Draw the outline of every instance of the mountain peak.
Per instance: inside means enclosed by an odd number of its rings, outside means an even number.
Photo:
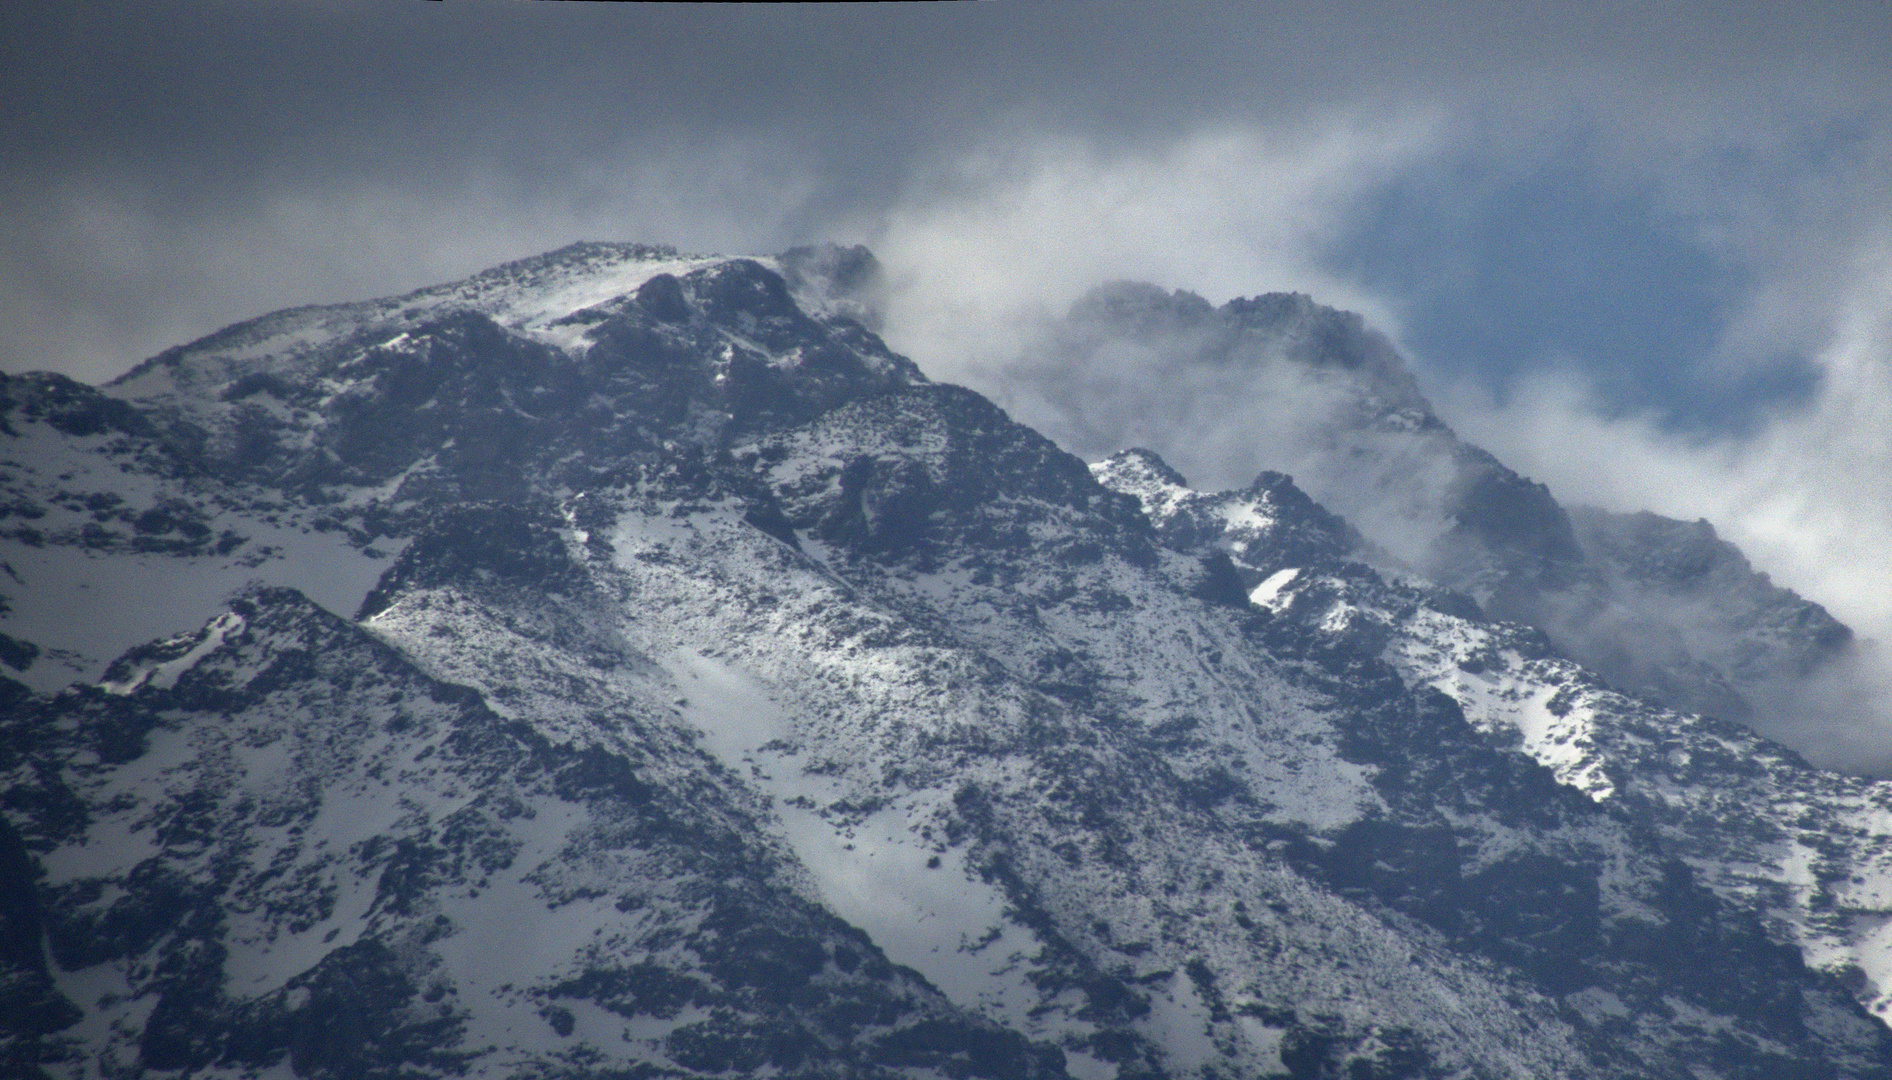
[[[789,287],[806,310],[819,315],[837,315],[853,319],[869,330],[878,332],[882,329],[887,286],[884,268],[870,250],[861,245],[819,244],[793,247],[774,259]]]
[[[1102,478],[1108,476],[1107,485],[1124,491],[1128,486],[1143,486],[1156,489],[1185,488],[1189,486],[1186,478],[1170,466],[1155,452],[1142,447],[1132,447],[1092,466],[1092,472]]]
[[[1360,554],[1367,545],[1361,536],[1343,519],[1319,505],[1282,472],[1264,471],[1245,489],[1213,493],[1192,491],[1184,478],[1149,450],[1132,449],[1090,466],[1094,476],[1108,488],[1136,498],[1166,544],[1189,553],[1226,552],[1247,590],[1285,568],[1327,564]]]

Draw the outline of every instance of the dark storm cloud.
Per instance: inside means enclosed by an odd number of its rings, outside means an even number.
[[[872,234],[880,215],[932,190],[921,180],[997,133],[1078,135],[1109,151],[1161,144],[1206,125],[1276,124],[1338,107],[1375,112],[1423,102],[1528,116],[1589,79],[1627,90],[1628,108],[1663,108],[1729,92],[1823,96],[1885,78],[1875,43],[1887,41],[1888,19],[1868,6],[1776,16],[1767,5],[1718,6],[1710,19],[1679,5],[1439,5],[1223,4],[1170,9],[1057,3],[759,7],[380,2],[197,3],[11,4],[0,17],[5,50],[1,178],[10,218],[3,272],[22,309],[0,355],[7,368],[54,365],[101,377],[170,340],[264,308],[396,289],[572,239],[579,230],[707,248],[764,249],[844,230]],[[1366,282],[1397,293],[1401,269],[1383,267]]]

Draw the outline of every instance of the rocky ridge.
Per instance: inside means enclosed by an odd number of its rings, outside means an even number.
[[[1620,805],[1659,831],[1666,849],[1684,859],[1717,894],[1760,913],[1774,938],[1796,944],[1810,962],[1840,974],[1878,1015],[1892,1009],[1881,931],[1892,911],[1892,784],[1818,770],[1738,723],[1668,710],[1622,690],[1562,654],[1547,636],[1533,628],[1491,620],[1470,598],[1417,579],[1390,577],[1331,552],[1344,544],[1344,533],[1329,526],[1330,552],[1312,558],[1298,529],[1277,523],[1265,507],[1281,502],[1249,492],[1197,493],[1149,451],[1131,451],[1093,467],[1104,483],[1137,496],[1166,540],[1182,550],[1224,550],[1254,585],[1250,599],[1258,606],[1331,642],[1372,649],[1413,686],[1431,686],[1455,700],[1471,723],[1499,744],[1513,744],[1603,805]],[[1203,522],[1229,523],[1219,536]],[[1727,559],[1728,545],[1718,543],[1712,554]],[[1682,530],[1699,539],[1704,528]]]
[[[1039,349],[1043,357],[1016,365],[1010,375],[1037,393],[1029,412],[1059,420],[1059,431],[1103,457],[1139,442],[1177,462],[1253,461],[1293,476],[1304,491],[1358,528],[1373,546],[1360,555],[1382,569],[1418,575],[1471,596],[1492,616],[1540,628],[1562,651],[1616,684],[1677,709],[1751,723],[1803,696],[1809,676],[1844,665],[1855,645],[1850,631],[1820,606],[1773,584],[1703,523],[1564,507],[1545,489],[1459,437],[1436,413],[1393,348],[1357,315],[1327,308],[1297,294],[1271,294],[1215,307],[1197,295],[1119,282],[1080,299]],[[1153,424],[1123,420],[1127,400],[1152,396]],[[1086,417],[1118,418],[1101,429]]]

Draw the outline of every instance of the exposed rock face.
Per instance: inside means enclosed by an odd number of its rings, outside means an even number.
[[[1617,695],[1535,629],[1490,620],[1490,600],[1370,567],[1387,553],[1279,472],[1222,495],[1194,492],[1154,454],[1131,452],[1091,468],[972,391],[931,383],[869,330],[876,271],[864,250],[818,248],[764,261],[693,258],[633,245],[580,245],[402,298],[269,316],[160,356],[103,391],[36,376],[4,381],[6,626],[21,681],[0,682],[0,1061],[20,1076],[1049,1077],[1892,1077],[1878,945],[1869,924],[1891,821],[1881,786],[1818,773],[1741,730]],[[1459,523],[1490,551],[1583,568],[1595,527],[1492,463],[1463,506],[1524,507]],[[1307,362],[1391,380],[1400,369],[1362,324],[1295,298],[1264,297],[1226,309],[1237,338],[1293,325]],[[1123,288],[1093,300],[1111,318],[1166,335],[1216,314],[1187,296]],[[1747,581],[1712,543],[1701,573],[1625,532],[1664,589]]]

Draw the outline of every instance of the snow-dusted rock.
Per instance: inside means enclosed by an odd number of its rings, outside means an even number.
[[[1164,523],[1188,505],[1238,506],[1255,497],[1246,492],[1193,493],[1176,482],[1159,487],[1127,481],[1160,528],[1185,548],[1212,546],[1253,561],[1249,576],[1283,565],[1252,596],[1274,623],[1329,649],[1371,649],[1409,685],[1443,692],[1497,746],[1515,746],[1553,771],[1561,783],[1639,822],[1721,899],[1746,911],[1777,941],[1798,948],[1805,962],[1835,974],[1878,1016],[1892,1010],[1892,988],[1881,926],[1892,913],[1892,895],[1885,886],[1892,853],[1892,784],[1820,771],[1739,724],[1666,709],[1620,691],[1564,655],[1536,629],[1492,620],[1468,599],[1412,578],[1389,578],[1357,562],[1295,558],[1302,549],[1291,529],[1276,527],[1282,546],[1269,547],[1269,536],[1233,526],[1226,535],[1169,531]],[[1162,462],[1140,450],[1092,467],[1100,477],[1116,484],[1130,462],[1146,474]],[[1698,577],[1739,556],[1709,535]],[[1739,604],[1751,579],[1742,560],[1722,603]],[[1705,527],[1668,524],[1701,545]],[[1219,520],[1240,520],[1231,510]]]

